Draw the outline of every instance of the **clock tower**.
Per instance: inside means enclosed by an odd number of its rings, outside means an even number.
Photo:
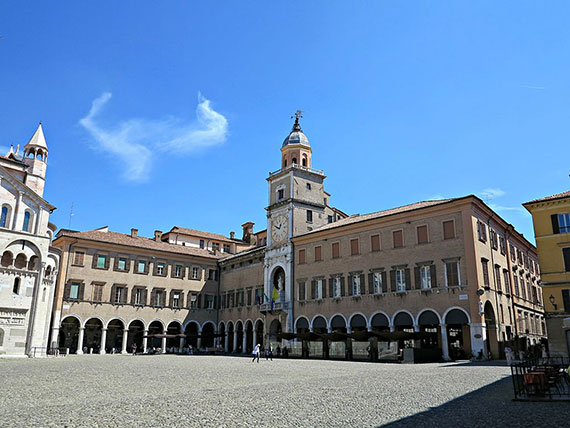
[[[267,244],[264,267],[264,291],[268,299],[262,307],[262,311],[267,313],[267,331],[270,341],[276,341],[275,336],[278,331],[289,332],[293,331],[293,309],[294,291],[293,264],[295,255],[291,238],[311,231],[329,222],[333,213],[329,205],[329,195],[324,190],[324,173],[311,167],[312,149],[306,136],[301,129],[299,121],[302,116],[301,111],[297,111],[294,116],[295,121],[291,131],[284,141],[281,148],[281,168],[269,174],[267,180],[269,184],[269,198],[267,210]]]

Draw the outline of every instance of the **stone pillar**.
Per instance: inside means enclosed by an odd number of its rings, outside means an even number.
[[[144,330],[143,333],[143,353],[146,353],[148,345],[148,339],[147,334],[148,336],[148,330]]]
[[[229,343],[229,332],[225,332],[224,341],[224,349],[226,353],[229,353],[231,351],[228,349]]]
[[[414,348],[420,348],[421,346],[421,340],[417,339],[415,339],[414,342]],[[415,332],[420,332],[420,326],[416,324],[413,325],[414,331]]]
[[[40,235],[40,227],[42,220],[43,209],[40,208],[37,217],[36,215],[35,223],[34,234],[39,235]]]
[[[446,362],[450,360],[449,354],[449,350],[447,332],[447,328],[446,324],[440,324],[441,333],[442,341],[442,354],[443,358]]]
[[[83,345],[84,333],[85,329],[84,327],[80,327],[79,329],[79,333],[77,345],[77,353],[78,355],[83,354]]]
[[[233,335],[233,348],[231,352],[235,352],[235,351],[237,348],[237,330],[234,330]]]
[[[394,325],[391,325],[389,326],[390,332],[395,332],[395,327]]]
[[[256,333],[254,329],[252,332],[252,347],[251,345],[252,351],[255,347],[256,343]]]
[[[242,353],[246,354],[247,342],[247,335],[245,329],[243,332],[242,349]]]
[[[199,351],[201,348],[202,340],[201,338],[202,332],[201,328],[198,332],[199,336],[197,339],[197,347]],[[234,340],[235,342],[235,339]]]
[[[164,354],[166,353],[166,337],[163,337],[161,343],[161,353]],[[163,334],[166,334],[167,332],[168,331],[164,331]]]
[[[480,352],[481,352],[484,358],[486,358],[486,351],[485,347],[486,331],[482,323],[470,323],[469,325],[470,329],[471,345],[472,354],[476,359]]]
[[[16,203],[13,213],[12,230],[17,230],[17,224],[19,217],[19,213],[22,199],[23,195],[23,192],[18,192]]]
[[[184,346],[185,342],[185,338],[184,337],[180,337],[179,346],[179,353],[182,353],[183,351]]]
[[[122,340],[122,345],[121,354],[123,354],[127,353],[127,348],[128,334],[129,330],[124,328]]]
[[[106,344],[107,330],[106,328],[102,328],[101,342],[100,349],[100,354],[106,354],[106,347],[105,349]]]

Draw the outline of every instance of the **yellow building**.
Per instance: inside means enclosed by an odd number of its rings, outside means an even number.
[[[528,202],[522,205],[532,214],[541,270],[542,286],[545,308],[550,351],[551,355],[561,355],[568,356],[570,349],[570,191],[561,193]]]

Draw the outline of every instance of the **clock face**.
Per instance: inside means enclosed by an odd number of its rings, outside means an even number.
[[[272,238],[275,243],[280,242],[286,239],[288,232],[288,218],[284,215],[276,216],[272,222],[272,226],[271,230],[272,234]]]

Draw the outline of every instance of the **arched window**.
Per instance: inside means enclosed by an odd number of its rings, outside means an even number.
[[[25,231],[29,232],[30,225],[31,213],[28,211],[26,211],[24,215],[23,228],[22,230]]]
[[[3,206],[1,210],[0,221],[0,227],[6,227],[8,219],[8,208],[7,206]]]
[[[302,160],[302,166],[305,167],[307,166],[307,160],[305,156]]]
[[[284,160],[284,167],[287,167],[287,160]]]
[[[40,149],[37,153],[36,159],[43,160],[43,153]]]
[[[296,165],[297,163],[297,158],[292,158],[292,164]]]
[[[17,277],[14,279],[13,292],[15,295],[19,294],[20,284],[20,279],[21,278]]]
[[[13,261],[13,254],[9,251],[5,251],[2,256],[0,264],[4,267],[10,267]]]

